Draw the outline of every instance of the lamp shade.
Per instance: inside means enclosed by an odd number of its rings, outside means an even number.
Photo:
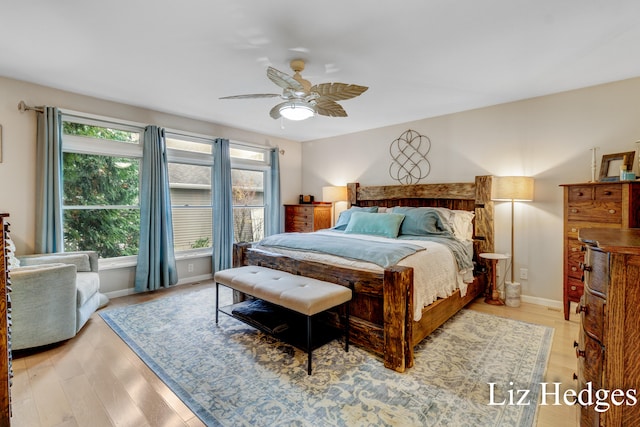
[[[347,201],[347,186],[326,186],[322,188],[322,198],[324,202],[332,202]]]
[[[505,176],[503,177],[494,177],[492,183],[492,200],[533,201],[534,191],[534,179],[530,177],[520,176]]]

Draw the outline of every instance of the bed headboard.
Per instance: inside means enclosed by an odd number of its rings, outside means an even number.
[[[351,183],[347,184],[349,206],[381,206],[385,207],[398,206],[420,206],[443,207],[451,209],[473,211],[475,212],[474,223],[474,248],[476,254],[495,251],[494,240],[494,205],[491,198],[492,176],[476,176],[475,182],[467,183],[422,184],[402,185],[368,186],[361,186],[357,183]]]

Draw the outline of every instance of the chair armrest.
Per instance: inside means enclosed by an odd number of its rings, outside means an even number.
[[[71,301],[75,311],[76,287],[76,267],[72,264],[59,264],[45,264],[15,268],[10,273],[12,288],[11,297],[12,301],[20,306],[20,302],[24,299],[26,301],[42,301],[43,304],[55,304],[55,300]]]
[[[12,284],[11,298],[12,304],[12,348],[19,349],[40,346],[70,338],[75,335],[77,311],[76,306],[77,295],[76,284],[76,266],[72,264],[42,264],[11,269],[10,275]]]
[[[78,272],[87,271],[98,272],[99,268],[98,255],[95,251],[76,251],[72,252],[55,253],[43,254],[25,255],[17,257],[21,266],[28,266],[57,263],[70,264],[75,264]]]

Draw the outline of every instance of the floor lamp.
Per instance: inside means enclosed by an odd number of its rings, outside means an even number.
[[[322,188],[322,201],[332,203],[332,218],[331,225],[333,226],[335,223],[335,203],[342,201],[347,201],[347,186],[326,186]]]
[[[523,176],[505,176],[503,177],[494,177],[492,184],[492,200],[499,201],[511,201],[511,283],[515,284],[514,273],[515,262],[514,247],[514,201],[533,201],[534,191],[534,178]]]

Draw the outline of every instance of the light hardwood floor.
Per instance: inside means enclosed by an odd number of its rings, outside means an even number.
[[[98,315],[94,314],[89,322],[74,339],[39,352],[16,354],[13,364],[14,375],[12,391],[13,412],[12,427],[60,426],[153,426],[203,426],[203,424],[169,388],[156,376],[102,320]],[[578,328],[577,317],[565,322],[560,310],[524,303],[518,308],[486,305],[480,298],[469,306],[473,310],[544,325],[554,328],[554,337],[545,382],[562,382],[562,390],[575,387],[572,377],[576,364],[572,343],[577,336]],[[540,406],[537,421],[538,427],[557,426],[578,426],[578,412],[576,406]],[[184,285],[150,294],[136,295],[113,299],[108,307],[133,304],[165,296],[177,292],[188,292],[198,286],[211,286],[211,282],[194,285]]]

